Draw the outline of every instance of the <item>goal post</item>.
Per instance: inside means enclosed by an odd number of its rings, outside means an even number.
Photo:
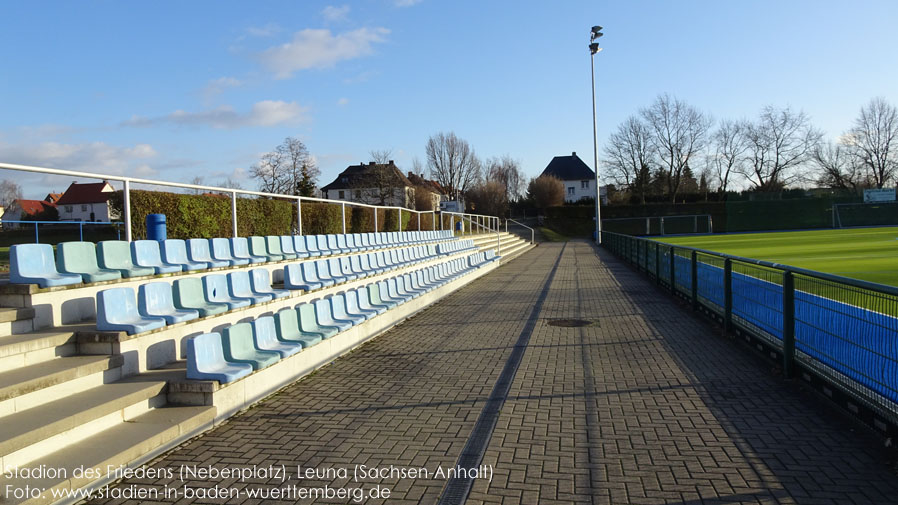
[[[854,203],[841,203],[833,204],[832,220],[834,228],[889,226],[898,226],[898,201],[881,201],[880,202]]]
[[[602,219],[602,230],[623,234],[645,236],[652,235],[693,234],[708,234],[713,233],[713,221],[710,214],[698,214],[694,215],[649,216],[618,218],[610,218]]]

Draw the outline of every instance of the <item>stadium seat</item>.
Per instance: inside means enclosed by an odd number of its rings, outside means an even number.
[[[309,253],[311,257],[316,257],[328,254],[330,253],[321,249],[326,249],[326,247],[322,247],[318,242],[318,236],[314,235],[305,236],[306,248]]]
[[[347,321],[353,325],[357,325],[367,320],[368,316],[361,314],[352,314],[348,313],[345,293],[339,293],[327,298],[330,304],[330,312],[335,322],[340,323]]]
[[[297,235],[298,236],[293,236],[294,248],[299,258],[307,258],[315,256],[320,256],[320,252],[313,252],[308,250],[307,245],[306,237]]]
[[[272,288],[269,271],[264,268],[258,268],[250,271],[250,279],[252,292],[256,294],[269,295],[273,296],[274,299],[286,297],[290,296],[290,291],[282,289],[278,289]]]
[[[194,310],[198,311],[201,317],[205,317],[229,311],[229,307],[227,304],[210,302],[205,298],[202,279],[197,277],[188,278],[175,280],[172,287],[173,301],[176,308],[184,310]]]
[[[366,320],[370,319],[378,315],[378,311],[371,309],[362,309],[359,304],[358,297],[356,290],[351,290],[340,295],[343,299],[346,313],[351,317],[362,317]]]
[[[131,242],[132,259],[134,264],[140,267],[154,268],[156,274],[171,273],[178,273],[183,271],[181,265],[173,265],[163,262],[160,249],[159,242],[155,240],[139,240]]]
[[[385,312],[390,308],[385,304],[376,304],[372,303],[369,293],[370,286],[366,287],[361,287],[351,291],[355,294],[357,306],[362,310],[369,311],[373,311],[379,315]]]
[[[405,300],[390,297],[387,285],[385,281],[380,281],[376,283],[368,286],[369,297],[371,301],[372,305],[385,305],[389,308],[393,308],[401,304]]]
[[[254,256],[258,256],[266,258],[266,261],[279,261],[283,259],[282,255],[272,253],[268,249],[266,237],[258,236],[248,237],[250,254]]]
[[[327,259],[322,259],[315,262],[317,276],[320,282],[321,282],[328,286],[345,281],[339,274],[336,276],[330,271],[329,260]]]
[[[206,299],[211,302],[216,303],[222,303],[227,305],[230,311],[237,308],[246,307],[252,304],[252,299],[248,298],[240,298],[232,296],[230,292],[227,276],[223,274],[211,274],[202,277],[202,280]]]
[[[17,284],[37,284],[42,288],[79,284],[82,282],[82,275],[62,273],[57,271],[52,247],[48,244],[15,244],[10,247],[10,283]]]
[[[248,271],[243,270],[241,271],[227,273],[227,277],[229,292],[232,298],[241,299],[249,299],[252,305],[268,302],[274,299],[274,293],[254,293],[252,290],[250,276]]]
[[[98,331],[124,331],[131,335],[163,327],[167,324],[162,317],[144,317],[138,311],[134,290],[129,287],[120,287],[99,291],[96,296],[97,310],[97,321],[96,326]]]
[[[247,238],[243,237],[237,237],[229,239],[231,246],[233,257],[239,260],[245,259],[254,264],[257,263],[262,263],[268,261],[267,255],[259,255],[251,254],[249,248],[249,242]]]
[[[248,257],[242,258],[238,258],[233,255],[230,239],[224,238],[213,238],[211,241],[211,258],[216,261],[225,261],[231,266],[235,266],[246,265],[250,263],[250,259]]]
[[[187,369],[186,378],[192,380],[215,380],[221,383],[232,382],[253,372],[252,365],[245,363],[232,363],[225,360],[221,335],[217,333],[206,333],[187,340]]]
[[[97,260],[96,246],[90,242],[64,242],[57,245],[56,257],[57,267],[60,273],[79,274],[85,283],[116,280],[121,278],[121,273],[116,270],[103,269],[99,267]]]
[[[278,338],[280,341],[300,343],[305,348],[310,347],[322,341],[325,337],[324,333],[314,332],[305,332],[300,329],[299,322],[299,315],[297,310],[292,308],[286,308],[277,312],[274,317]]]
[[[296,249],[294,237],[289,235],[280,236],[281,246],[281,250],[286,254],[293,255],[293,258],[305,258],[309,257],[309,254],[303,250],[301,252]]]
[[[300,343],[283,341],[278,339],[274,316],[263,316],[255,319],[252,324],[256,347],[261,350],[266,351],[273,351],[279,353],[281,360],[302,351],[303,347]]]
[[[231,262],[227,259],[223,260],[218,260],[213,258],[210,248],[210,243],[209,239],[201,238],[187,239],[187,248],[188,258],[193,261],[207,263],[210,268],[221,268],[230,266]]]
[[[281,355],[277,352],[260,350],[255,347],[252,324],[244,322],[232,325],[224,329],[222,342],[225,359],[230,362],[250,364],[256,370],[266,367],[279,361]]]
[[[318,282],[315,272],[315,267],[314,262],[291,263],[284,267],[284,282],[285,288],[292,290],[301,290],[310,291],[324,287],[323,283]]]
[[[172,286],[165,282],[151,282],[141,285],[138,289],[138,310],[139,314],[145,317],[158,317],[164,319],[167,325],[188,321],[200,317],[199,311],[192,309],[179,309],[174,306],[172,291]]]
[[[349,256],[348,259],[351,271],[357,275],[361,278],[371,274],[368,270],[362,267],[361,260],[364,254]]]
[[[321,334],[325,339],[333,337],[342,330],[336,326],[326,325],[319,323],[316,314],[314,305],[310,303],[306,303],[300,305],[296,308],[300,330],[305,334]]]
[[[282,250],[281,243],[281,236],[266,236],[265,238],[266,246],[269,256],[279,257],[281,259],[275,261],[290,259],[296,259],[296,255],[288,253]]]
[[[125,241],[111,240],[109,241],[102,241],[97,244],[97,253],[98,263],[101,268],[119,271],[124,278],[130,278],[144,276],[149,276],[155,274],[155,269],[148,267],[141,267],[134,264],[132,259],[130,242]]]
[[[327,299],[320,299],[313,302],[316,320],[319,325],[336,327],[343,331],[352,327],[353,325],[352,321],[348,320],[335,320],[332,311],[332,307],[330,301]]]
[[[163,261],[168,264],[179,265],[183,271],[190,271],[205,270],[209,268],[209,263],[193,261],[189,259],[186,244],[184,240],[176,239],[168,239],[161,242],[160,247]]]
[[[351,261],[349,256],[345,256],[338,259],[339,266],[341,274],[350,280],[354,280],[359,278],[362,274],[355,272],[352,268]]]

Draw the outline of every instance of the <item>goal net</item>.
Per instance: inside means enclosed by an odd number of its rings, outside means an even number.
[[[853,203],[833,204],[833,228],[859,227],[890,226],[898,225],[898,202],[893,202]]]
[[[621,218],[602,219],[602,230],[610,232],[639,236],[652,235],[695,234],[704,234],[713,233],[712,216],[708,214],[696,215],[656,216]]]

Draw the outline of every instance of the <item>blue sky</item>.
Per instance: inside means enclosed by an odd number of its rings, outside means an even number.
[[[898,2],[884,1],[569,1],[365,0],[356,2],[9,2],[4,5],[4,42],[0,47],[0,161],[187,182],[198,175],[211,185],[230,178],[254,190],[247,168],[289,135],[301,138],[319,162],[324,186],[349,164],[366,161],[370,150],[392,149],[397,165],[408,170],[414,157],[424,160],[424,143],[434,132],[451,131],[470,142],[480,157],[512,155],[530,177],[537,175],[553,157],[575,151],[592,166],[592,142],[588,34],[592,24],[604,25],[603,50],[596,58],[600,147],[618,123],[666,91],[719,118],[753,117],[766,104],[802,109],[832,138],[846,130],[862,105],[876,95],[898,105]],[[20,181],[28,198],[40,198],[50,189],[62,191],[71,180],[4,172],[0,177]]]

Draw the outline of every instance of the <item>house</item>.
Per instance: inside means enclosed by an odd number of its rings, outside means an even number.
[[[120,216],[111,210],[108,201],[116,190],[106,181],[97,183],[80,184],[74,181],[56,202],[56,206],[59,214],[59,221],[94,221],[107,222]]]
[[[441,202],[448,200],[448,196],[442,186],[436,181],[426,179],[421,175],[415,174],[412,172],[408,172],[408,180],[417,188],[423,188],[429,191],[431,195],[430,209],[417,209],[420,210],[441,210]]]
[[[399,206],[409,208],[414,208],[414,185],[401,173],[392,160],[385,164],[379,164],[373,161],[367,164],[351,165],[341,172],[333,182],[321,188],[322,197],[327,199],[340,200],[376,205]]]
[[[45,197],[45,200],[34,200],[18,199],[13,201],[8,208],[7,207],[1,216],[4,222],[3,227],[8,229],[21,227],[21,224],[10,222],[11,221],[33,220],[38,216],[48,210],[56,207],[55,203],[48,201]]]
[[[595,172],[591,169],[577,156],[575,151],[569,156],[557,156],[552,159],[540,176],[548,175],[556,177],[563,182],[565,189],[565,202],[575,202],[587,198],[595,199],[595,186],[596,179]],[[607,187],[600,187],[602,204],[607,204]]]

